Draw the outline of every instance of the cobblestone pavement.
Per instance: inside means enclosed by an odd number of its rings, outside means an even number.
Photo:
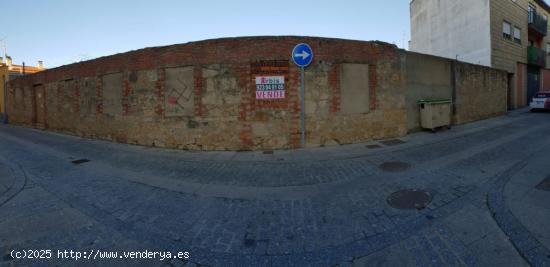
[[[546,152],[550,147],[550,114],[523,112],[458,127],[435,134],[421,132],[399,139],[405,142],[374,143],[292,151],[258,152],[191,152],[140,147],[80,138],[6,125],[0,125],[0,266],[90,265],[205,266],[549,266],[550,231],[546,225],[550,217],[550,192],[534,188],[550,173]],[[401,189],[419,189],[428,191],[434,200],[426,208],[421,210],[402,210],[391,208],[386,201],[389,195]],[[167,259],[126,259],[122,252],[169,251],[173,254]],[[13,259],[12,252],[50,249],[53,253],[51,259]],[[78,260],[59,253],[66,250],[81,253]],[[104,259],[109,251],[118,251],[116,259]],[[189,259],[174,257],[177,252],[189,252]]]

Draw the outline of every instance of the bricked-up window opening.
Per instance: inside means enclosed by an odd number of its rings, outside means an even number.
[[[73,116],[79,112],[77,106],[78,98],[78,94],[76,85],[76,81],[73,77],[59,82],[58,93],[58,111],[68,116]]]
[[[517,27],[514,27],[514,41],[519,44],[521,44],[521,29]]]
[[[112,73],[108,74],[102,76],[102,86],[101,84],[102,92],[102,106],[103,116],[110,117],[114,117],[122,115],[123,109],[121,104],[122,102],[123,78],[123,74],[120,72],[116,73]]]
[[[341,91],[341,110],[342,114],[365,114],[371,112],[371,92],[370,88],[371,74],[371,70],[369,64],[355,64],[348,63],[342,64],[340,85]]]
[[[262,61],[251,62],[250,66],[251,70],[252,77],[251,77],[254,83],[254,89],[253,91],[254,95],[253,100],[257,108],[262,108],[287,109],[289,102],[289,97],[292,97],[289,94],[289,60],[264,60]],[[282,85],[285,91],[284,97],[276,99],[258,99],[256,96],[256,79],[259,77],[269,77],[274,78],[276,77],[283,82],[282,78],[284,78],[284,84]]]
[[[16,87],[18,88],[14,88],[14,109],[23,110],[25,110],[25,100],[24,102],[25,96],[24,87]]]
[[[507,22],[503,22],[503,37],[506,39],[511,39],[511,24]]]
[[[195,89],[195,72],[194,67],[186,67],[165,68],[165,96],[164,101],[165,117],[174,117],[193,116],[195,111],[195,105],[194,103],[195,99],[194,95]]]

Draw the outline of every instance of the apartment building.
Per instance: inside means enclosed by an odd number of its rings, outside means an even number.
[[[535,93],[542,90],[550,90],[550,70],[546,69],[548,58],[550,54],[550,38],[548,34],[548,17],[550,13],[550,6],[543,0],[412,0],[410,4],[411,28],[411,39],[409,47],[411,51],[444,57],[505,70],[509,73],[508,104],[510,109],[526,106]]]

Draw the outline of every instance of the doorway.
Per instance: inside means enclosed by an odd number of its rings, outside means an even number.
[[[33,124],[35,128],[45,129],[46,127],[46,116],[45,97],[44,86],[42,85],[35,85],[33,89]]]
[[[514,106],[512,102],[512,94],[514,78],[514,74],[510,73],[508,73],[507,78],[508,83],[507,88],[507,110],[512,110]]]

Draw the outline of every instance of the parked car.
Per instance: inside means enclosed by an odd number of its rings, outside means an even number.
[[[531,110],[534,111],[544,109],[550,109],[550,91],[546,91],[544,92],[540,92],[536,94],[535,95],[530,103]]]

